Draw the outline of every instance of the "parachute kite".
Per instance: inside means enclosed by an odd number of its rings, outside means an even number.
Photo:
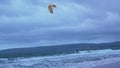
[[[53,14],[54,12],[53,13],[53,8],[56,8],[56,5],[55,4],[51,4],[47,6],[49,7],[48,8],[49,12]]]

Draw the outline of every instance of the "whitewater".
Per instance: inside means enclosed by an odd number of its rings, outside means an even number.
[[[120,61],[120,50],[104,49],[106,50],[95,50],[83,51],[79,51],[79,53],[69,54],[56,55],[52,56],[36,57],[32,57],[26,58],[22,57],[16,58],[0,58],[0,68],[92,68],[98,65],[106,64],[115,62]]]

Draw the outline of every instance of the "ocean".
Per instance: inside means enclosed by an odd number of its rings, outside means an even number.
[[[42,56],[25,57],[21,57],[7,58],[0,58],[0,68],[92,68],[92,66],[93,66],[105,63],[109,63],[111,62],[120,60],[120,52],[119,48],[118,50],[106,49],[102,49],[104,50],[92,50],[80,51],[77,53],[65,54],[61,54],[57,55],[59,54],[54,55]]]

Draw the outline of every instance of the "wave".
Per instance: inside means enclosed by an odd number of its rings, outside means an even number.
[[[94,61],[103,60],[110,58],[113,58],[120,57],[120,50],[104,49],[106,50],[93,50],[83,51],[79,51],[79,53],[70,54],[62,55],[51,56],[39,57],[23,58],[22,57],[18,58],[4,58],[6,59],[2,58],[0,60],[0,68],[65,68],[66,66],[70,66],[70,68],[73,68],[69,65],[73,65],[76,64],[74,65],[81,63],[93,61],[92,62]]]

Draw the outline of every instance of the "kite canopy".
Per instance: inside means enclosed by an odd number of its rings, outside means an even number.
[[[53,13],[53,8],[57,7],[56,6],[55,4],[49,4],[48,7],[49,12],[53,14],[54,12]]]

